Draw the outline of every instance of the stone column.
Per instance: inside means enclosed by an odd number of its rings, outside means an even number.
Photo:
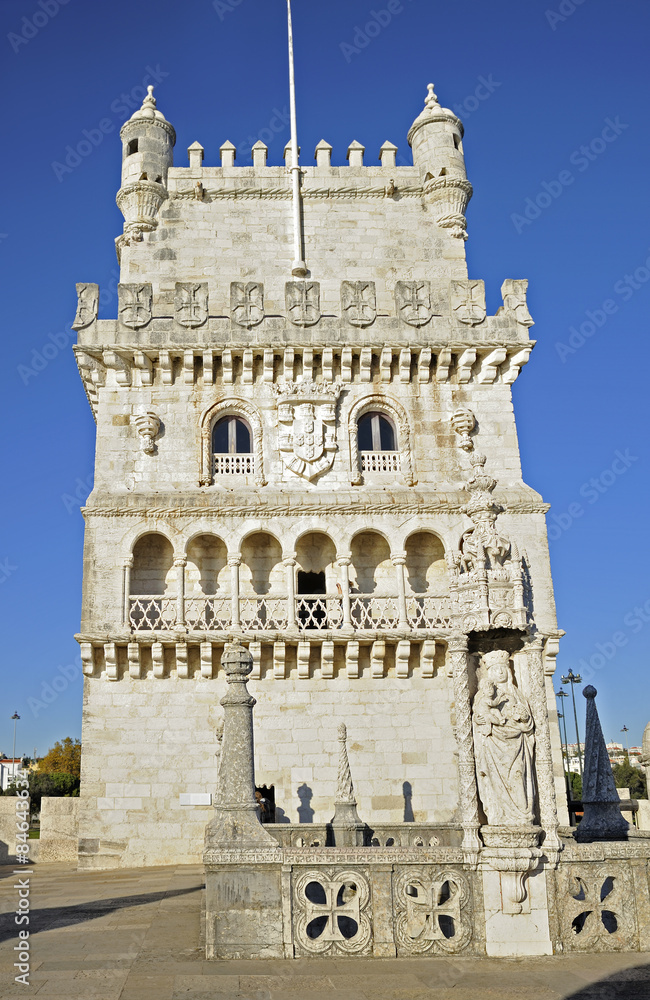
[[[406,554],[402,554],[392,557],[392,562],[396,570],[396,577],[398,598],[399,620],[400,627],[405,628],[409,627],[406,604],[404,569],[406,562]]]
[[[181,557],[174,560],[174,566],[176,569],[177,587],[176,616],[176,625],[184,625],[185,621],[185,575],[186,557]]]
[[[447,646],[447,653],[451,661],[455,704],[456,724],[455,729],[458,753],[459,793],[461,820],[464,833],[462,847],[468,861],[474,860],[481,848],[479,833],[478,795],[476,778],[468,672],[468,655],[467,638],[464,634],[449,638]],[[467,858],[467,854],[475,856]]]
[[[351,629],[351,611],[350,592],[349,567],[351,563],[351,557],[340,557],[337,562],[340,569],[340,579],[342,594],[342,613],[343,617],[342,622],[343,628]]]
[[[254,791],[254,765],[253,710],[256,701],[247,690],[246,679],[253,669],[253,658],[245,647],[236,642],[226,645],[222,659],[222,665],[226,675],[228,688],[220,703],[224,709],[222,746],[220,758],[214,817],[206,827],[205,850],[227,847],[278,847],[277,843],[262,826],[258,817]]]
[[[562,845],[558,835],[558,821],[552,753],[542,651],[544,646],[541,637],[534,636],[527,641],[526,650],[528,656],[530,691],[530,703],[535,723],[535,765],[539,805],[540,823],[545,832],[543,850],[551,863],[555,862]]]
[[[231,610],[232,626],[240,626],[239,589],[239,568],[241,564],[241,558],[237,556],[228,559],[228,564],[231,570]]]
[[[295,568],[296,562],[294,557],[290,557],[283,560],[283,564],[286,569],[287,607],[287,628],[293,628],[296,626],[296,611],[295,588]]]
[[[131,577],[131,572],[133,565],[133,557],[131,556],[123,562],[123,587],[122,591],[123,595],[123,624],[128,627],[130,626],[130,599]]]

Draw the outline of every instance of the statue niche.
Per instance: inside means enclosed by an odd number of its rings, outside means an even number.
[[[534,748],[535,743],[533,718],[530,706],[513,681],[508,653],[502,649],[483,654],[478,688],[473,704],[473,729],[477,778],[479,793],[488,822],[492,826],[520,827],[533,824],[535,803]]]

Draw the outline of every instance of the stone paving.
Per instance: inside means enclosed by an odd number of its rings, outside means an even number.
[[[72,865],[44,864],[29,868],[31,915],[30,931],[31,969],[29,987],[14,983],[14,951],[17,938],[13,915],[18,900],[12,868],[0,868],[0,999],[34,995],[41,1000],[241,1000],[445,1000],[614,1000],[650,1000],[650,953],[594,954],[504,960],[471,958],[395,959],[330,959],[206,962],[201,945],[201,907],[204,879],[200,865],[100,872],[77,872]]]

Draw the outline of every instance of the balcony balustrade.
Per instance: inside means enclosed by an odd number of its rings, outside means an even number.
[[[399,472],[401,467],[400,456],[400,452],[396,451],[360,451],[361,471],[368,473],[394,473]]]
[[[255,471],[254,453],[248,453],[230,454],[226,453],[222,454],[215,453],[213,456],[213,476],[228,475],[253,475]]]
[[[289,600],[285,597],[258,597],[240,596],[238,603],[240,628],[247,631],[275,631],[288,629],[291,618],[294,627],[301,631],[314,630],[321,631],[339,629],[345,625],[343,596],[339,594],[298,595],[294,602],[294,616],[289,616]],[[231,596],[189,596],[184,599],[184,621],[179,621],[179,603],[176,596],[140,595],[129,599],[129,625],[133,631],[169,630],[181,627],[204,632],[225,632],[237,627],[233,619],[233,600]],[[400,627],[399,597],[350,594],[350,626],[355,630],[388,630]],[[449,629],[451,625],[451,598],[444,596],[413,595],[406,598],[407,622],[412,629]]]

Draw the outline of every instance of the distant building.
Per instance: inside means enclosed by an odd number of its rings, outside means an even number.
[[[0,786],[4,792],[10,783],[12,778],[18,771],[22,764],[22,758],[2,758],[0,761]]]

